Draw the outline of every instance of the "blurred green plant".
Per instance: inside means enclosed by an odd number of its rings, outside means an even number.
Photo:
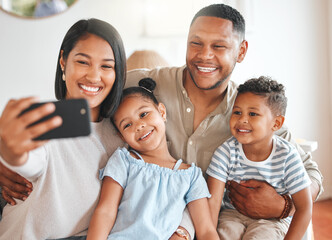
[[[67,6],[71,6],[76,0],[65,0],[65,1],[67,4]]]
[[[11,1],[12,7],[12,12],[18,15],[22,16],[26,16],[30,17],[33,16],[36,5],[37,0],[13,0]]]

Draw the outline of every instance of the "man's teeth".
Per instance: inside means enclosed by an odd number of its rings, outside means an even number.
[[[95,92],[99,91],[100,88],[98,87],[91,87],[83,85],[80,85],[82,89],[87,90],[85,91]]]
[[[202,72],[211,72],[215,70],[216,70],[216,68],[206,67],[201,67],[197,66],[198,70]]]
[[[139,140],[141,140],[147,137],[152,131],[149,132],[143,136],[139,138],[141,139]]]

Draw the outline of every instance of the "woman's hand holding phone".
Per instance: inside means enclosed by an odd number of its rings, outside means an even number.
[[[48,120],[30,127],[28,126],[55,111],[55,107],[53,103],[48,103],[21,115],[21,112],[27,108],[32,104],[37,102],[36,98],[30,97],[16,100],[10,100],[3,111],[0,120],[0,153],[2,158],[11,165],[16,166],[23,165],[26,161],[28,152],[45,144],[45,141],[34,141],[33,139],[44,133],[61,125],[62,121],[61,117],[56,116]]]
[[[0,118],[0,155],[4,161],[13,166],[19,166],[25,163],[28,158],[28,152],[41,146],[46,143],[48,139],[65,138],[84,136],[89,135],[91,131],[90,126],[90,112],[87,101],[83,99],[73,99],[51,102],[38,103],[37,99],[30,97],[17,100],[10,100],[7,104]],[[32,185],[29,181],[12,171],[2,164],[0,164],[0,187],[2,187],[2,194],[5,200],[11,204],[15,204],[14,198],[25,200],[32,190]]]

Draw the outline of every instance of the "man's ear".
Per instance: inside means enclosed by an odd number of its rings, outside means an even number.
[[[240,63],[242,62],[245,57],[246,53],[248,49],[248,42],[245,40],[243,40],[240,45],[239,54],[238,52],[237,62]]]
[[[280,116],[276,116],[274,122],[274,126],[272,128],[273,131],[276,131],[280,129],[283,125],[285,118],[283,115],[278,115]]]
[[[166,120],[166,108],[164,104],[163,103],[159,103],[158,106],[158,110],[164,120],[165,122]]]

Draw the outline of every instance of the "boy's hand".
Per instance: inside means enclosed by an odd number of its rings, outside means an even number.
[[[262,181],[254,180],[247,180],[249,181],[244,181],[239,184],[234,181],[227,182],[227,188],[229,191],[229,196],[231,200],[234,207],[241,213],[251,218],[258,219],[262,218],[263,219],[278,218],[281,214],[285,205],[285,202],[282,196],[277,193],[274,188],[267,183]]]

